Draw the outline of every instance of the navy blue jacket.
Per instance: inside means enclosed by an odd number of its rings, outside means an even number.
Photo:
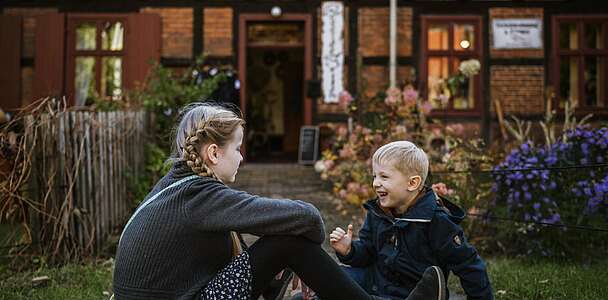
[[[395,218],[384,213],[377,203],[377,199],[369,200],[364,206],[368,212],[363,226],[359,232],[359,240],[353,241],[351,250],[347,256],[337,255],[341,262],[356,268],[365,268],[366,278],[364,288],[373,294],[390,298],[406,298],[419,280],[427,267],[434,265],[439,266],[447,277],[450,271],[460,278],[461,284],[469,299],[493,299],[492,291],[485,264],[476,251],[467,241],[463,234],[462,228],[458,225],[464,218],[464,211],[444,198],[440,198],[430,189],[402,216]]]

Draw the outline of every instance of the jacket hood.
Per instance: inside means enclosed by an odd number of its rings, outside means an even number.
[[[458,224],[464,219],[465,215],[464,211],[458,206],[442,196],[437,195],[432,189],[428,189],[425,193],[406,213],[401,216],[393,218],[385,213],[381,208],[378,202],[378,198],[370,199],[363,205],[365,209],[374,213],[379,216],[390,220],[414,222],[430,222],[437,211],[446,213],[452,222]]]

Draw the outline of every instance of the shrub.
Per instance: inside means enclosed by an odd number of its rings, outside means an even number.
[[[592,247],[606,247],[606,239],[598,239],[596,235],[582,234],[566,227],[557,228],[544,225],[534,224],[530,222],[598,227],[604,227],[608,218],[608,169],[604,167],[581,167],[608,162],[608,128],[593,129],[589,127],[578,127],[566,132],[561,140],[547,148],[536,146],[531,142],[523,143],[509,154],[504,162],[497,166],[493,176],[495,183],[493,190],[496,194],[495,209],[500,212],[502,205],[507,216],[523,221],[515,226],[505,227],[503,237],[513,250],[522,253],[533,253],[548,256],[580,255],[591,251],[580,251]],[[521,234],[528,236],[522,239]]]

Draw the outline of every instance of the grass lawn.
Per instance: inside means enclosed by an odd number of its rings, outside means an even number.
[[[111,288],[111,263],[106,265],[90,263],[85,265],[79,265],[73,264],[58,268],[46,268],[36,271],[13,273],[8,270],[3,266],[0,266],[0,300],[9,299],[14,300],[26,299],[39,300],[46,299],[50,300],[79,299],[109,299]],[[48,276],[49,280],[46,284],[34,287],[32,283],[32,278],[40,276]]]
[[[589,265],[585,265],[578,263],[560,263],[545,261],[534,261],[530,259],[495,258],[486,260],[489,271],[491,281],[496,299],[607,299],[608,291],[608,277],[606,276],[608,268],[608,260],[599,261]],[[458,278],[452,275],[449,279],[450,289],[463,294]]]
[[[545,261],[535,262],[526,259],[496,258],[487,260],[491,279],[497,299],[605,299],[608,294],[608,278],[605,273],[608,268],[608,260],[601,261],[590,265],[584,265],[572,263],[557,263]],[[111,288],[111,265],[91,264],[84,265],[70,265],[59,268],[44,268],[38,271],[24,272],[15,274],[0,265],[0,299],[47,299],[51,300],[78,299],[108,299]],[[37,276],[46,276],[50,278],[46,285],[35,287],[31,284],[31,279]],[[451,275],[449,282],[452,292],[463,294],[456,276]]]

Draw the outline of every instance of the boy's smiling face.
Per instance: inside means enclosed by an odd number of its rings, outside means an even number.
[[[418,175],[409,176],[404,174],[396,168],[392,162],[373,162],[373,186],[378,197],[380,206],[387,209],[390,209],[399,214],[404,213],[413,203],[418,193],[421,186],[421,177]]]

